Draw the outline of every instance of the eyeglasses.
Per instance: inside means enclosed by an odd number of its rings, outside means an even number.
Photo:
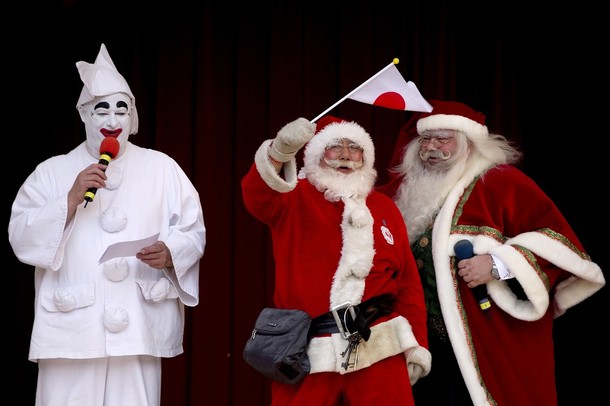
[[[363,151],[363,149],[359,144],[350,142],[348,143],[343,143],[330,145],[327,149],[328,150],[334,153],[341,153],[345,147],[346,148],[347,148],[350,154],[353,154],[358,153]]]
[[[422,136],[416,141],[420,144],[425,146],[431,143],[432,143],[434,147],[440,147],[445,145],[453,141],[454,137],[453,136],[447,137],[440,137]]]

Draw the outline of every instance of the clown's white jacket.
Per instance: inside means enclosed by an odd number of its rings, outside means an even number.
[[[39,164],[20,188],[13,204],[9,226],[9,240],[18,260],[35,267],[35,314],[29,356],[32,361],[49,358],[72,358],[77,359],[142,354],[170,358],[183,352],[184,306],[196,306],[199,299],[199,262],[205,250],[206,232],[199,195],[187,176],[173,159],[161,152],[139,147],[127,142],[123,153],[111,161],[107,169],[107,187],[97,191],[95,198],[85,207],[81,204],[71,222],[66,225],[67,195],[78,173],[97,160],[87,152],[84,142],[67,154],[52,157]],[[117,257],[99,264],[100,257],[111,244],[145,238],[157,234],[170,250],[175,268],[171,271],[154,269],[133,257]]]

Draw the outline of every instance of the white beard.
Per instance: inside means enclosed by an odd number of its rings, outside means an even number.
[[[408,150],[404,158],[408,168],[396,196],[396,203],[402,214],[408,231],[410,243],[414,242],[425,232],[427,228],[431,227],[438,212],[442,206],[448,194],[466,171],[468,154],[464,151],[457,152],[454,156],[456,162],[447,170],[437,170],[424,168],[423,162],[414,150],[410,155]],[[416,143],[413,147],[420,147]]]
[[[316,166],[311,168],[307,168],[306,178],[320,191],[324,193],[325,199],[332,202],[340,200],[344,198],[365,198],[371,191],[376,181],[377,173],[375,169],[362,169],[356,170],[348,174],[344,174],[334,169]]]

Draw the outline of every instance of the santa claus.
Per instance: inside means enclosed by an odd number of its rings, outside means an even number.
[[[429,347],[434,361],[432,371],[413,388],[417,405],[473,404],[478,405],[556,405],[553,335],[553,319],[599,290],[605,283],[600,267],[590,259],[571,227],[553,202],[534,182],[515,166],[522,154],[504,136],[490,133],[485,124],[485,115],[460,102],[432,101],[433,112],[415,114],[402,130],[396,147],[391,170],[392,181],[376,189],[391,197],[401,210],[410,238],[410,242],[423,283],[428,316]],[[469,255],[460,255],[456,243],[468,246]],[[484,307],[480,302],[481,288],[490,300]]]
[[[355,405],[376,404],[413,405],[411,385],[430,370],[430,355],[427,349],[426,318],[422,287],[413,256],[409,248],[405,225],[399,210],[391,199],[373,189],[376,178],[374,145],[369,135],[359,124],[325,116],[317,125],[319,131],[314,135],[317,126],[302,117],[284,126],[274,139],[265,140],[256,153],[253,165],[242,181],[242,193],[245,205],[252,215],[269,226],[271,231],[275,264],[274,306],[279,308],[304,310],[313,318],[312,337],[307,349],[311,370],[302,380],[294,384],[274,381],[272,387],[272,405],[346,404]],[[304,165],[297,175],[295,154],[304,146]]]

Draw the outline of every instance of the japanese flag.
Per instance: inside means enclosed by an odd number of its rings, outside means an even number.
[[[381,71],[354,90],[346,97],[360,102],[392,109],[425,112],[432,112],[432,107],[422,96],[413,82],[407,82],[400,73],[393,62]]]

